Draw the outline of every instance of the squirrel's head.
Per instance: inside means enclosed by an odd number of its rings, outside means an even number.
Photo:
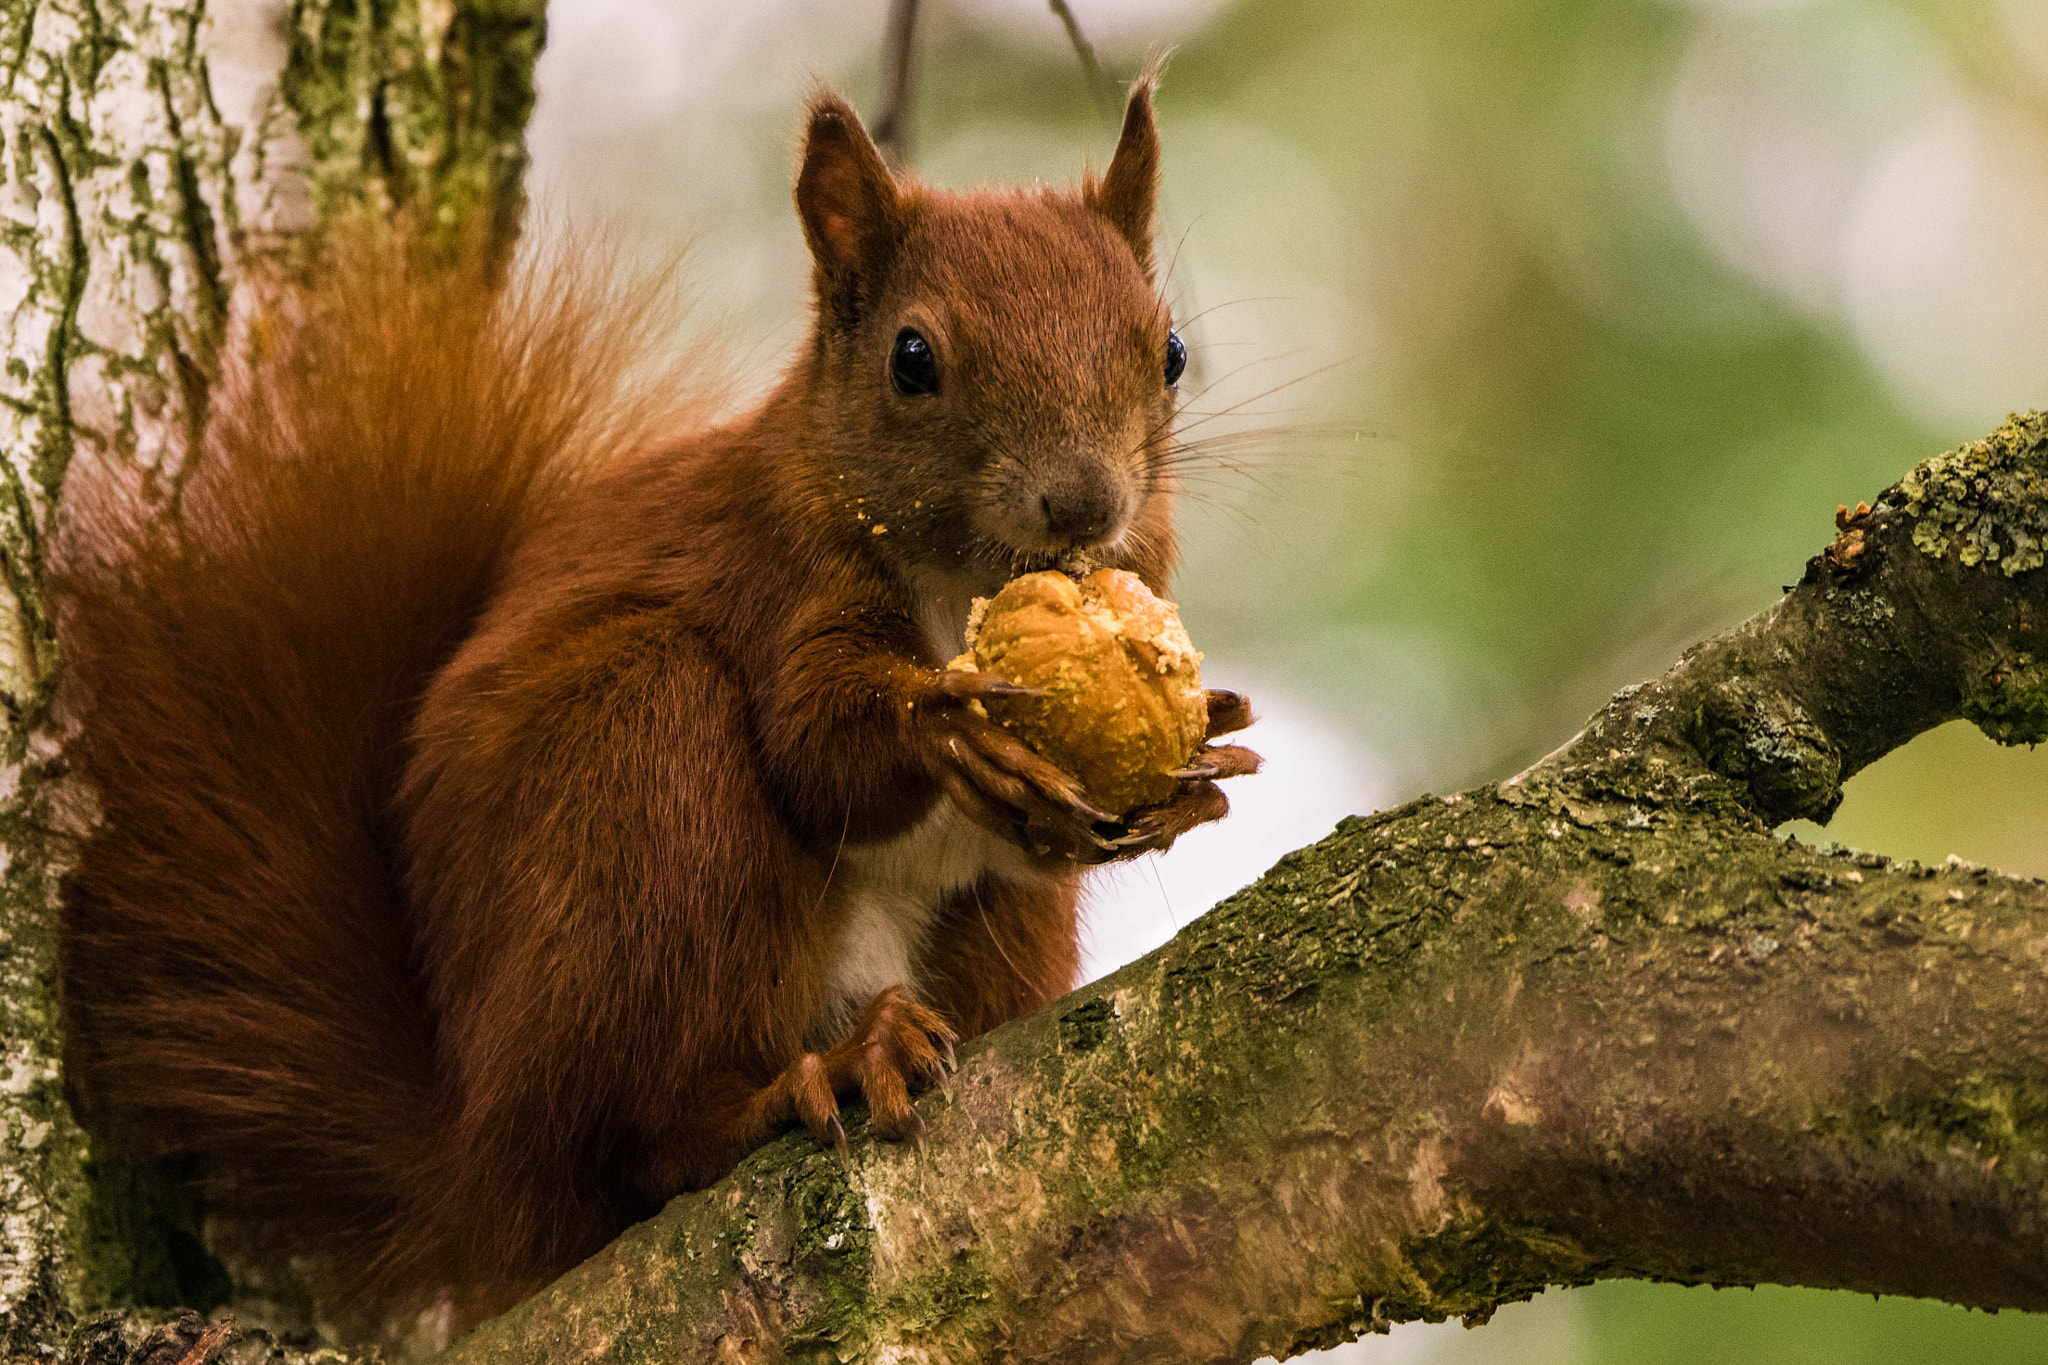
[[[1157,577],[1172,558],[1166,456],[1185,353],[1154,280],[1153,234],[1159,155],[1149,75],[1132,87],[1115,155],[1102,177],[1087,176],[1078,193],[1042,188],[944,193],[892,175],[849,107],[831,96],[814,102],[795,198],[814,264],[816,307],[810,390],[826,448],[828,494],[882,555],[913,570],[967,570],[984,579],[1076,558],[1127,563]]]

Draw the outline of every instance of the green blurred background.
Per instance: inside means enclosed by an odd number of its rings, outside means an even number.
[[[1190,491],[1180,602],[1214,678],[1254,692],[1272,769],[1240,785],[1237,817],[1104,892],[1091,945],[1097,970],[1135,954],[1343,812],[1505,776],[1557,745],[1615,688],[1661,671],[1686,644],[1764,607],[1830,537],[1835,505],[1871,498],[1918,459],[1986,431],[2010,409],[2048,405],[2048,0],[1072,0],[1106,67],[1128,77],[1151,45],[1177,46],[1161,98],[1172,297],[1197,362],[1184,386],[1194,434],[1223,436]],[[803,94],[821,79],[876,113],[886,5],[839,0],[556,0],[533,137],[535,193],[551,226],[606,221],[653,248],[689,241],[700,328],[745,387],[771,384],[803,327],[805,263],[787,198]],[[1506,1309],[1483,1331],[1420,1327],[1328,1354],[1330,1362],[2048,1362],[2048,1320],[1796,1290],[1720,1291],[1612,1283]],[[923,0],[909,159],[935,183],[1072,178],[1086,158],[1105,162],[1115,131],[1044,0]],[[2048,755],[2000,750],[1959,723],[1923,737],[1853,780],[1832,826],[1791,832],[1927,861],[1951,855],[2048,876]]]

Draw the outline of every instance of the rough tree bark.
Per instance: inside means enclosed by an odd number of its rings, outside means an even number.
[[[377,6],[345,0],[250,0],[210,9],[204,0],[20,0],[0,8],[0,306],[6,316],[6,361],[0,387],[0,926],[0,1358],[123,1360],[150,1324],[97,1310],[163,1298],[174,1277],[133,1225],[149,1215],[117,1154],[87,1141],[64,1101],[57,1010],[50,994],[61,845],[49,832],[81,799],[66,787],[52,699],[57,658],[43,578],[45,552],[65,473],[74,457],[130,460],[174,486],[180,453],[206,421],[208,393],[239,277],[253,256],[280,248],[336,207],[408,205],[451,225],[479,216],[508,234],[520,211],[523,144],[544,0],[414,0]],[[198,1326],[158,1344],[196,1341]]]
[[[1776,606],[1694,651],[1658,682],[1624,689],[1562,750],[1515,779],[1344,823],[1136,964],[962,1050],[960,1073],[920,1106],[930,1133],[921,1150],[855,1140],[847,1162],[792,1137],[758,1154],[718,1188],[688,1197],[451,1352],[450,1362],[808,1361],[1235,1362],[1333,1344],[1402,1320],[1478,1319],[1543,1287],[1625,1276],[1721,1284],[1786,1283],[1937,1297],[1986,1308],[2048,1309],[2048,885],[1963,865],[1927,868],[1776,840],[1775,823],[1831,813],[1847,776],[1931,725],[1964,715],[2005,743],[2048,740],[2048,415],[2037,413],[1918,468],[1857,515]]]
[[[2048,737],[2048,430],[2037,416],[1917,470],[1842,534],[1784,602],[1609,705],[1566,749],[1510,782],[1347,822],[1140,963],[964,1050],[962,1073],[922,1105],[931,1136],[920,1151],[855,1142],[845,1163],[793,1137],[764,1151],[718,1188],[686,1199],[453,1352],[452,1360],[1239,1360],[1325,1344],[1409,1318],[1474,1317],[1541,1287],[1609,1276],[1836,1285],[2030,1309],[2048,1307],[2048,1075],[2048,888],[1970,867],[1928,869],[1818,852],[1769,837],[1776,821],[1829,812],[1847,775],[1930,724],[1963,714],[2008,743]],[[40,570],[53,507],[74,454],[135,460],[173,482],[180,449],[205,418],[209,378],[243,264],[340,205],[425,205],[440,219],[514,224],[541,0],[282,1],[207,17],[199,0],[41,0],[0,14],[8,355],[0,509],[0,1043],[0,1357],[128,1359],[153,1319],[97,1310],[159,1297],[177,1276],[148,1256],[119,1164],[84,1138],[64,1105],[50,973],[57,850],[43,834],[67,794],[49,705],[55,658]],[[157,1338],[169,1360],[214,1355],[197,1322]],[[234,1359],[264,1356],[261,1336],[223,1345]]]

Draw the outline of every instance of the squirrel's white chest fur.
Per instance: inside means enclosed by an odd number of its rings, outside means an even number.
[[[907,985],[916,993],[918,964],[946,897],[969,888],[986,876],[1026,877],[1036,875],[1030,859],[1016,846],[967,817],[950,798],[941,798],[924,821],[888,842],[842,849],[827,894],[839,903],[841,924],[824,997],[810,1032],[813,1047],[836,1044],[876,993],[891,985]]]
[[[827,895],[838,902],[841,924],[824,995],[809,1032],[812,1047],[836,1044],[876,993],[890,985],[905,985],[917,993],[917,968],[945,899],[987,876],[1026,877],[1035,875],[1031,860],[1016,846],[967,817],[950,798],[942,797],[923,821],[886,843],[843,847],[831,874]],[[974,595],[971,585],[938,576],[919,584],[917,620],[942,663],[964,648],[965,621]]]

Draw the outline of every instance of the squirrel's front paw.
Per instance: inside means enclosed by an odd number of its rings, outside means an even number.
[[[1131,812],[1124,820],[1124,832],[1108,841],[1115,859],[1168,849],[1182,835],[1199,826],[1223,818],[1229,811],[1229,800],[1215,783],[1225,778],[1256,773],[1262,764],[1261,756],[1242,746],[1208,746],[1185,768],[1174,774],[1182,780],[1174,795],[1163,803]]]
[[[933,773],[967,815],[1035,853],[1095,862],[1114,853],[1108,835],[1117,829],[1113,816],[1089,802],[1079,783],[969,704],[983,697],[1029,695],[1032,691],[984,674],[954,670],[942,674],[935,690],[945,710],[930,740]]]
[[[1229,811],[1228,797],[1215,785],[1219,780],[1258,772],[1263,762],[1258,754],[1239,745],[1208,745],[1175,775],[1182,781],[1173,796],[1158,805],[1135,811],[1125,818],[1124,833],[1110,840],[1115,859],[1168,849],[1183,834],[1199,826],[1222,818]],[[1207,694],[1208,717],[1207,738],[1214,739],[1243,729],[1254,721],[1250,703],[1241,693],[1211,689]]]

